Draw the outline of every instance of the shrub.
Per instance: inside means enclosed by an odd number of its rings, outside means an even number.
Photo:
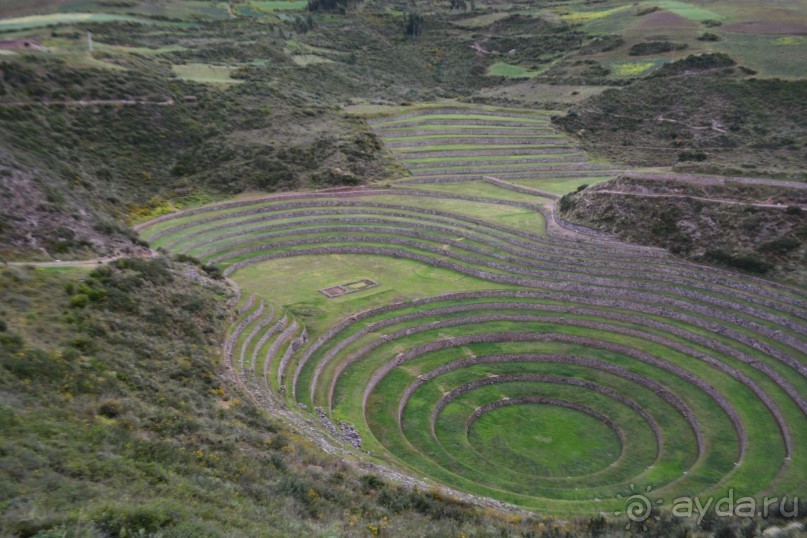
[[[123,406],[120,401],[112,399],[106,399],[101,402],[97,410],[97,414],[109,418],[115,418],[121,415],[123,411]]]
[[[94,521],[101,529],[114,536],[134,536],[146,534],[154,534],[171,523],[174,519],[163,507],[153,506],[117,506],[104,509],[94,517]]]
[[[560,199],[559,204],[559,208],[561,213],[565,213],[572,210],[576,206],[576,202],[570,194],[566,194]]]
[[[721,40],[721,38],[716,34],[707,32],[696,38],[700,41],[709,42],[716,42]]]
[[[644,16],[655,12],[659,10],[659,6],[652,6],[647,8],[641,9],[637,11],[636,16]]]
[[[203,265],[202,268],[209,276],[215,280],[224,280],[224,274],[221,268],[215,265]]]
[[[49,356],[47,352],[37,349],[25,349],[23,340],[19,337],[12,339],[11,346],[17,346],[18,351],[14,353],[0,353],[0,364],[18,378],[24,380],[51,381],[59,379],[65,374],[65,363]],[[9,346],[3,345],[8,350]]]
[[[70,306],[73,308],[82,308],[86,307],[89,303],[90,299],[88,295],[82,293],[78,294],[72,296],[70,300]]]
[[[708,156],[705,152],[701,151],[691,151],[687,150],[679,153],[678,156],[678,160],[682,162],[692,161],[697,162],[702,162],[707,160]]]
[[[24,347],[24,341],[21,336],[11,333],[4,333],[0,335],[0,347],[5,351],[12,353],[18,353],[22,351]]]
[[[775,254],[785,254],[794,250],[795,250],[801,246],[801,242],[796,238],[789,236],[783,236],[776,239],[762,243],[756,248],[759,252]]]
[[[629,50],[629,55],[634,56],[639,56],[659,54],[686,49],[689,45],[682,43],[676,43],[665,41],[652,41],[650,42],[638,43],[632,46]]]
[[[735,255],[723,250],[711,250],[706,252],[705,257],[717,263],[754,273],[764,274],[774,268],[771,263],[752,255]]]
[[[175,255],[174,258],[177,262],[182,263],[189,263],[195,265],[201,265],[201,261],[192,256],[185,254],[180,253]]]
[[[735,66],[736,62],[729,56],[723,53],[710,53],[706,54],[692,54],[683,59],[663,65],[654,75],[656,77],[670,76],[696,70],[706,70],[723,68]]]
[[[409,12],[405,17],[404,33],[406,37],[418,37],[422,35],[423,29],[424,19],[423,15],[418,12]]]
[[[380,477],[370,474],[366,474],[368,475],[363,475],[360,479],[362,486],[363,492],[368,492],[372,490],[378,490],[384,487],[385,485],[384,481]]]

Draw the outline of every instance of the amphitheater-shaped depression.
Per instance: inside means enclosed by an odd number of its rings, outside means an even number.
[[[545,224],[550,215],[539,198],[479,181],[480,173],[557,179],[607,173],[581,167],[582,153],[552,132],[541,115],[475,109],[459,111],[435,110],[373,121],[392,148],[419,154],[405,162],[419,172],[394,189],[373,188],[321,193],[294,193],[240,199],[160,217],[140,228],[151,245],[219,265],[243,289],[237,315],[225,346],[225,356],[247,387],[264,400],[307,414],[320,409],[335,424],[352,424],[361,438],[361,450],[389,464],[458,490],[553,513],[588,514],[622,508],[618,495],[634,484],[651,486],[657,498],[723,493],[733,487],[736,495],[798,493],[807,481],[807,311],[804,290],[684,262],[661,251],[554,232]],[[365,278],[377,286],[328,298],[317,290]]]

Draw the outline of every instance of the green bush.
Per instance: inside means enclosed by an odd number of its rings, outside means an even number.
[[[758,252],[767,253],[778,255],[782,255],[797,249],[801,246],[801,242],[793,236],[783,236],[776,239],[762,243],[757,248]]]
[[[561,213],[565,213],[573,210],[576,205],[576,201],[571,194],[565,194],[559,201],[558,206]]]
[[[94,523],[102,530],[112,535],[123,536],[153,535],[170,524],[173,520],[173,516],[162,506],[141,505],[140,506],[116,505],[100,510],[93,518]]]
[[[629,52],[629,56],[640,56],[660,54],[685,49],[689,46],[684,43],[675,43],[667,41],[652,41],[648,42],[638,43],[630,47]]]
[[[702,162],[707,160],[708,156],[705,152],[701,151],[683,151],[678,154],[678,160],[682,162],[692,161],[697,162]]]
[[[96,413],[102,416],[109,418],[115,418],[121,415],[123,411],[123,406],[121,402],[117,400],[111,399],[106,399],[101,402]]]
[[[710,250],[705,253],[705,257],[709,260],[730,267],[739,269],[753,273],[763,274],[768,272],[773,269],[773,265],[765,260],[752,255],[734,255],[724,250]]]
[[[87,306],[90,302],[90,298],[85,294],[81,293],[82,294],[77,294],[72,296],[70,300],[70,306],[73,308],[83,308]]]
[[[699,41],[710,42],[716,42],[721,41],[721,39],[717,34],[706,32],[701,35],[697,38]]]

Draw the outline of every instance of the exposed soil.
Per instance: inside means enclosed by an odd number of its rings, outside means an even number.
[[[636,28],[645,30],[680,29],[693,29],[699,27],[696,23],[669,11],[659,10],[642,17],[640,22],[636,26]]]
[[[734,32],[749,33],[774,34],[807,34],[807,25],[796,22],[757,21],[748,21],[724,26],[723,29]]]
[[[85,208],[76,207],[62,194],[54,190],[47,191],[41,187],[38,171],[30,168],[23,172],[9,159],[7,154],[0,153],[0,252],[0,259],[13,260],[21,253],[29,260],[31,253],[41,253],[40,260],[69,259],[81,259],[89,257],[146,256],[151,252],[147,247],[139,246],[115,227],[110,228],[102,226],[97,216]]]

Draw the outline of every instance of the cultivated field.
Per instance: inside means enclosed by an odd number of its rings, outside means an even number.
[[[557,514],[612,513],[625,507],[616,494],[629,492],[630,485],[651,486],[655,499],[735,490],[735,495],[799,493],[807,481],[807,313],[804,290],[681,261],[659,250],[626,245],[556,223],[539,191],[542,180],[563,193],[562,179],[598,178],[610,168],[589,163],[583,153],[552,132],[541,114],[482,109],[420,111],[372,121],[372,126],[414,174],[402,188],[349,189],[245,198],[166,215],[141,226],[140,234],[154,246],[220,266],[242,289],[239,310],[224,348],[225,360],[263,405],[311,417],[333,443],[340,439],[360,456],[464,492]],[[378,284],[330,298],[319,291],[367,279]]]
[[[584,183],[591,183],[623,171],[618,167],[594,162],[582,151],[553,129],[548,115],[521,111],[445,108],[430,108],[370,121],[371,127],[406,167],[413,177],[396,182],[397,185],[429,185],[474,181],[497,181],[498,187],[515,188],[510,181],[527,181],[539,189],[543,183],[555,185],[548,190],[563,194]]]

